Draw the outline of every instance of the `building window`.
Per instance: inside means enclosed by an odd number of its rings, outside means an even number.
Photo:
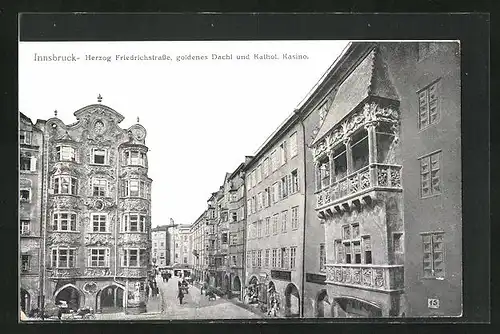
[[[106,149],[102,149],[94,148],[92,152],[92,163],[94,164],[98,164],[102,165],[106,164],[107,151]]]
[[[231,233],[230,237],[230,241],[231,245],[237,245],[238,243],[238,234],[236,233]]]
[[[369,160],[368,134],[367,130],[362,129],[358,134],[353,136],[351,150],[352,159],[353,171],[356,171],[364,167],[368,166]]]
[[[284,233],[286,232],[287,228],[287,218],[288,216],[287,211],[283,211],[282,213],[281,211],[281,232]]]
[[[20,138],[20,144],[26,144],[30,145],[32,141],[32,132],[28,131],[21,131],[19,132]]]
[[[257,253],[257,266],[259,269],[262,265],[262,250],[258,250]]]
[[[298,172],[297,170],[293,170],[291,174],[291,192],[292,194],[298,192],[299,190],[299,181]]]
[[[290,248],[290,269],[292,269],[292,270],[296,268],[296,261],[297,247],[295,246],[291,247]]]
[[[122,187],[122,193],[123,197],[133,197],[148,198],[148,188],[145,182],[141,180],[137,179],[132,179],[130,180],[123,180]]]
[[[164,247],[164,242],[161,242],[160,245],[160,247]],[[155,244],[156,246],[156,243]]]
[[[53,248],[52,251],[51,263],[53,268],[72,268],[76,267],[76,256],[77,252],[76,248],[71,248],[59,247],[57,248]]]
[[[297,144],[297,131],[290,136],[290,156],[291,158],[295,157],[298,153]]]
[[[30,233],[30,220],[20,220],[20,234],[23,235],[29,235]]]
[[[259,164],[256,169],[256,179],[257,183],[260,183],[262,180],[262,169],[261,171],[262,166]]]
[[[340,147],[335,150],[334,151],[333,155],[334,171],[334,181],[337,182],[341,180],[347,176],[347,161],[346,148],[344,144],[343,143]]]
[[[277,202],[278,201],[277,198],[279,193],[277,191],[277,183],[274,183],[270,188],[270,193],[271,203],[273,204]]]
[[[252,252],[252,267],[255,268],[256,266],[256,252],[254,249]]]
[[[56,160],[59,161],[71,161],[75,162],[76,161],[76,157],[75,150],[74,148],[70,146],[61,145],[56,147]]]
[[[323,243],[320,244],[319,255],[319,264],[320,272],[324,272],[326,269],[325,265],[326,263],[326,253],[325,244]]]
[[[28,189],[21,189],[20,192],[20,202],[25,202],[29,203],[31,198],[31,191]]]
[[[270,235],[270,217],[266,217],[265,220],[265,235],[268,236]]]
[[[393,233],[393,249],[395,253],[400,253],[400,254],[404,252],[403,249],[403,234],[401,233]]]
[[[265,260],[264,265],[267,269],[269,266],[270,254],[270,250],[268,249],[266,249],[265,252]]]
[[[238,221],[238,217],[237,212],[233,212],[232,215],[232,220],[233,222],[237,222]]]
[[[268,175],[269,177],[270,171],[269,158],[265,158],[263,162],[263,175],[265,179]]]
[[[93,179],[92,183],[93,191],[93,196],[99,196],[104,197],[106,196],[107,184],[107,180],[105,179]]]
[[[138,151],[126,151],[125,154],[125,160],[127,165],[134,165],[145,166],[146,156],[146,154],[142,152]]]
[[[257,221],[257,237],[260,238],[262,237],[262,220],[258,220],[260,221]]]
[[[184,257],[183,259],[183,263],[186,264],[187,264],[187,257]]]
[[[283,199],[287,197],[288,195],[288,177],[286,176],[281,179],[280,188],[280,199]]]
[[[276,268],[277,266],[277,249],[273,249],[272,252],[272,268]]]
[[[228,234],[226,233],[222,233],[222,242],[223,244],[227,244],[228,242]]]
[[[250,269],[251,265],[251,251],[247,251],[247,267],[249,267]]]
[[[442,232],[436,232],[430,233],[422,234],[423,250],[423,270],[424,278],[442,278],[445,276],[444,257],[444,247],[443,243],[444,233]]]
[[[280,144],[279,149],[280,166],[284,165],[285,164],[287,160],[286,153],[286,141]]]
[[[436,152],[420,159],[421,175],[421,197],[423,198],[439,194],[441,193],[440,180],[440,166],[441,152]]]
[[[20,170],[23,171],[32,171],[31,157],[27,156],[21,156],[20,159]]]
[[[107,232],[107,223],[106,225],[107,218],[106,214],[92,214],[92,231],[95,232]]]
[[[78,190],[78,179],[74,177],[68,176],[55,176],[53,179],[53,186],[54,194],[66,194],[77,195],[78,193],[77,188]]]
[[[298,227],[298,206],[296,206],[291,209],[291,228],[293,229],[297,229]]]
[[[281,258],[280,264],[280,268],[287,269],[288,267],[288,255],[287,248],[283,248],[285,247],[281,248],[281,255],[280,260]]]
[[[147,216],[136,213],[127,213],[123,215],[122,233],[123,232],[146,232],[146,217]],[[163,243],[162,241],[162,245],[163,247]]]
[[[277,170],[279,166],[277,151],[275,149],[271,154],[271,164],[272,170],[273,172]]]
[[[237,266],[237,257],[234,255],[232,255],[232,264],[233,266]]]
[[[53,215],[52,225],[52,229],[55,231],[75,231],[77,230],[76,225],[76,213],[68,212],[54,212]]]
[[[30,255],[21,255],[21,271],[24,272],[29,272],[30,270]]]
[[[426,87],[418,93],[419,112],[418,116],[419,122],[419,129],[422,130],[438,122],[440,117],[439,99],[438,92],[438,88],[439,80]]]
[[[328,157],[321,159],[319,162],[318,174],[319,174],[318,190],[322,189],[329,186],[330,184],[330,162]]]
[[[372,264],[372,257],[371,242],[371,238],[368,236],[364,236],[363,239],[363,246],[364,252],[365,264]]]
[[[109,267],[109,252],[110,252],[109,248],[90,248],[88,251],[89,257],[88,255],[89,267]]]
[[[278,232],[278,226],[279,214],[275,214],[274,216],[273,214],[273,227],[272,225],[273,234],[277,234]]]
[[[130,249],[125,249],[123,250],[122,263],[122,267],[139,267],[139,262],[140,264],[139,257],[139,249],[135,248],[128,248]]]

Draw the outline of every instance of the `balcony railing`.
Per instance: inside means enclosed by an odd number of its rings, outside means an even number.
[[[401,170],[402,166],[398,165],[392,165],[375,163],[364,167],[353,173],[337,181],[317,192],[317,208],[339,203],[344,199],[353,196],[360,195],[369,191],[378,189],[383,190],[398,190],[402,189],[401,184]]]
[[[326,264],[326,283],[338,285],[349,286],[378,290],[387,292],[394,291],[398,291],[404,289],[404,269],[403,265],[373,265],[351,264]]]

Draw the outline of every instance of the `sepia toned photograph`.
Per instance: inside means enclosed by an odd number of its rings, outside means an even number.
[[[262,319],[309,319],[461,317],[463,310],[462,259],[461,45],[459,40],[329,40],[201,41],[87,41],[19,42],[19,321],[34,322]]]

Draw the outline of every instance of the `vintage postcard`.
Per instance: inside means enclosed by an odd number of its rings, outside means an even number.
[[[460,41],[450,40],[318,40],[228,41],[67,41],[19,42],[19,304],[21,321],[124,320],[195,320],[305,318],[358,318],[459,317],[462,313],[461,92]]]

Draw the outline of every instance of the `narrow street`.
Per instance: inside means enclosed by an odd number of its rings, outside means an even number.
[[[173,277],[167,282],[163,282],[159,275],[156,279],[160,291],[160,295],[156,297],[149,297],[147,304],[147,313],[136,315],[125,315],[122,311],[121,313],[101,314],[96,314],[96,320],[187,320],[192,319],[196,320],[213,319],[257,319],[261,317],[233,303],[219,297],[214,301],[208,301],[208,297],[201,294],[200,289],[192,285],[189,286],[189,293],[185,294],[182,306],[177,297],[179,278]]]

